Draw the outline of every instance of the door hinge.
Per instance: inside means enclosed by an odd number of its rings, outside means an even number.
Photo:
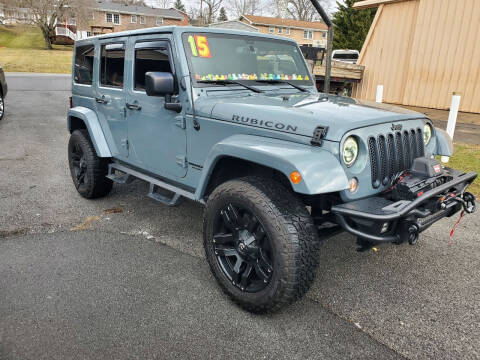
[[[186,127],[186,119],[184,115],[179,115],[175,117],[175,125],[181,128],[181,129],[185,129]]]
[[[126,107],[123,108],[123,113],[125,119],[127,116],[127,111]]]
[[[184,168],[187,168],[188,166],[188,164],[187,159],[185,155],[177,155],[176,157],[176,161],[178,165]]]

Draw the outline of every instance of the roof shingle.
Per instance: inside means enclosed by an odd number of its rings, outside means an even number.
[[[253,24],[278,26],[287,27],[292,27],[306,29],[324,30],[328,30],[328,28],[324,22],[320,21],[316,21],[312,22],[308,21],[303,21],[291,19],[286,19],[270,17],[250,15],[243,15],[242,17]]]
[[[153,16],[175,19],[183,20],[184,16],[181,12],[175,9],[166,9],[152,8],[144,6],[130,5],[123,5],[125,4],[107,2],[99,1],[95,7],[102,11],[110,11],[122,13],[142,15]]]

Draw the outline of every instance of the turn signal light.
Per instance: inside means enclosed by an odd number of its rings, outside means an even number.
[[[295,171],[290,174],[290,179],[293,184],[298,184],[300,183],[302,179],[301,174],[297,171]]]
[[[358,182],[357,178],[353,177],[355,178],[351,178],[349,182],[349,189],[351,193],[355,192],[358,188]]]

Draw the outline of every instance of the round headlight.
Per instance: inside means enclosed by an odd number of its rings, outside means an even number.
[[[358,156],[358,148],[359,150],[358,144],[355,138],[353,137],[348,137],[345,141],[343,147],[342,155],[344,163],[349,167],[353,165],[356,160]]]
[[[424,134],[423,132],[424,140],[424,144],[426,145],[430,142],[432,135],[432,129],[431,125],[427,123],[424,127]]]

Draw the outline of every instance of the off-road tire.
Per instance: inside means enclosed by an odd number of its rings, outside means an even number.
[[[206,257],[212,272],[223,291],[236,303],[245,310],[256,313],[269,313],[278,311],[304,296],[309,289],[314,279],[319,260],[320,241],[311,217],[304,204],[290,191],[282,185],[270,179],[252,176],[226,182],[217,187],[208,198],[204,213],[203,228]],[[266,288],[256,293],[248,293],[240,289],[229,280],[222,269],[216,254],[213,238],[215,230],[215,220],[222,208],[229,203],[240,204],[248,208],[258,219],[262,225],[272,245],[273,274]]]
[[[71,135],[68,146],[68,157],[70,170],[73,182],[77,190],[82,197],[89,199],[104,197],[112,190],[113,183],[110,179],[106,178],[108,171],[109,158],[102,158],[98,157],[87,130],[82,129],[80,130],[75,130]],[[80,182],[75,172],[73,156],[74,158],[73,150],[75,146],[79,147],[83,153],[84,157],[84,164],[86,167],[86,178],[84,182]]]

